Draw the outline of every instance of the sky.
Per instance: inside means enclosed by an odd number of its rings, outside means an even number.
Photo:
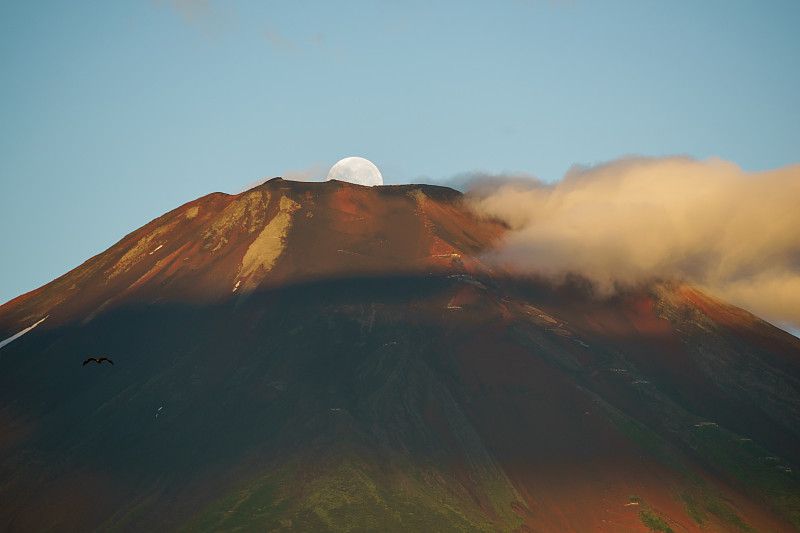
[[[236,193],[272,175],[322,180],[335,162],[347,156],[363,156],[378,166],[386,184],[419,183],[457,184],[474,175],[525,176],[556,185],[574,168],[590,168],[635,156],[724,161],[752,175],[800,163],[800,3],[795,0],[754,1],[716,0],[666,2],[653,0],[446,0],[294,1],[152,0],[0,2],[0,226],[3,230],[0,303],[43,285],[113,245],[125,235],[179,205],[214,191]]]

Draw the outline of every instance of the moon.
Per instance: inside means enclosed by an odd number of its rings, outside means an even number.
[[[339,161],[332,166],[327,176],[326,180],[338,180],[368,186],[383,185],[383,179],[381,174],[377,167],[367,159],[359,157],[348,157]]]

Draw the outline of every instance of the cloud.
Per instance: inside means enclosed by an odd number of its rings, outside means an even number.
[[[284,37],[271,27],[265,27],[262,31],[263,36],[273,47],[294,53],[298,51],[298,47],[296,43]]]
[[[542,183],[533,175],[521,172],[498,174],[486,172],[470,172],[456,175],[442,182],[440,184],[462,191],[470,191],[471,197],[482,197],[487,196],[492,192],[502,187],[515,187],[526,188],[534,186]]]
[[[757,173],[746,173],[733,163],[717,159],[700,161],[685,157],[652,158],[628,157],[591,167],[572,167],[560,182],[549,184],[519,176],[485,176],[475,181],[468,196],[479,211],[505,220],[512,229],[503,246],[493,254],[492,260],[524,272],[560,279],[569,274],[580,274],[594,281],[599,288],[609,290],[620,284],[634,284],[654,278],[682,279],[781,325],[800,327],[800,190],[800,164]]]
[[[324,165],[320,163],[316,163],[304,169],[300,170],[290,170],[285,172],[283,176],[284,179],[295,181],[325,181],[331,166],[329,165]]]
[[[211,35],[224,28],[236,14],[236,7],[232,4],[223,4],[217,1],[211,0],[152,0],[157,4],[162,4],[166,3],[173,7],[180,15],[183,20],[187,25],[200,27],[206,33]]]
[[[320,163],[315,163],[305,169],[297,170],[289,170],[279,176],[284,179],[293,181],[316,182],[325,181],[331,165],[324,165]],[[261,178],[247,185],[236,193],[240,193],[258,186],[278,176],[272,175],[267,177]]]
[[[210,11],[210,0],[169,0],[169,2],[180,14],[188,24],[194,24]]]

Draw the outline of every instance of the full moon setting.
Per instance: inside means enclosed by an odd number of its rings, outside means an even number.
[[[348,157],[339,161],[333,165],[328,174],[326,180],[338,180],[368,186],[383,185],[382,175],[376,166],[370,161],[364,158],[358,157]]]

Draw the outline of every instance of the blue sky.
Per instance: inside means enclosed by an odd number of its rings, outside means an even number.
[[[461,173],[530,173],[546,181],[558,181],[573,164],[591,165],[629,154],[652,156],[683,154],[702,159],[717,156],[753,172],[800,162],[800,2],[611,0],[467,1],[375,0],[360,2],[166,0],[54,2],[33,0],[0,3],[0,221],[3,231],[0,303],[51,281],[164,212],[212,191],[235,193],[263,177],[302,173],[321,179],[336,160],[357,154],[378,165],[386,183],[446,182]]]

